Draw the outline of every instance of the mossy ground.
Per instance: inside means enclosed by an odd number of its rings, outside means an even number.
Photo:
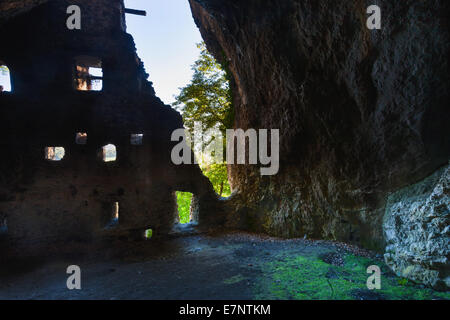
[[[255,299],[297,299],[302,300],[306,299],[317,300],[358,300],[362,299],[413,300],[450,299],[450,292],[438,292],[413,283],[406,279],[398,277],[391,273],[387,267],[382,261],[357,256],[350,254],[343,254],[344,265],[332,265],[325,262],[318,256],[288,255],[281,253],[273,261],[264,263],[260,266],[264,275],[255,286]],[[381,290],[369,290],[366,283],[369,276],[366,272],[369,265],[377,265],[382,269]]]
[[[0,265],[0,299],[94,299],[108,300],[112,299],[187,300],[231,300],[280,299],[322,300],[335,299],[341,300],[396,299],[450,299],[450,293],[437,292],[396,276],[384,264],[382,258],[375,253],[352,246],[335,242],[300,239],[286,240],[237,232],[211,236],[203,235],[175,236],[164,241],[153,237],[144,241],[119,241],[102,243],[97,246],[81,247],[80,252],[91,252],[86,257],[81,254],[58,258],[15,260]],[[66,268],[74,263],[82,267],[83,290],[67,290],[66,283],[67,279]],[[371,265],[378,265],[381,269],[381,290],[368,290],[366,284],[368,276],[367,267]],[[178,232],[192,231],[188,228]]]

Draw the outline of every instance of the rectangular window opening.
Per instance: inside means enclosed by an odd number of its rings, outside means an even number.
[[[143,143],[143,136],[145,135],[141,134],[131,134],[131,145],[142,145]]]
[[[76,144],[81,145],[86,145],[87,143],[87,133],[77,133],[76,136]]]
[[[103,88],[103,76],[102,61],[98,58],[87,56],[79,56],[75,58],[75,74],[74,78],[76,90],[81,91],[101,91]]]
[[[60,161],[64,158],[65,154],[65,149],[62,147],[46,147],[45,150],[45,159],[51,161]]]

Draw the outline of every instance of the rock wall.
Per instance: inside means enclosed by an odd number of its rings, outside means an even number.
[[[236,128],[280,129],[280,172],[274,177],[260,177],[258,166],[230,166],[230,178],[235,192],[227,204],[230,210],[229,225],[286,237],[306,236],[316,238],[327,238],[359,243],[367,247],[383,250],[385,245],[382,224],[388,194],[425,178],[447,162],[450,154],[448,101],[449,87],[448,57],[449,53],[449,2],[444,0],[428,1],[363,1],[291,0],[281,1],[259,0],[190,0],[193,16],[209,48],[228,70],[233,80]],[[382,30],[368,30],[366,8],[373,4],[380,5],[382,12]]]
[[[385,256],[386,263],[399,275],[416,281],[425,283],[437,289],[445,289],[450,287],[450,266],[449,262],[450,254],[450,166],[446,166],[424,180],[418,183],[400,190],[388,197],[383,227],[387,244]]]
[[[4,23],[10,19],[18,15],[28,11],[37,6],[44,3],[50,0],[2,0],[0,4],[0,25]]]

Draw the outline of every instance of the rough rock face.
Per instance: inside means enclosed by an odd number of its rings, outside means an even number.
[[[230,166],[230,177],[235,193],[228,204],[232,212],[229,221],[231,225],[288,237],[303,236],[351,241],[382,250],[385,243],[381,226],[388,194],[425,178],[447,163],[450,154],[448,97],[450,85],[448,67],[449,41],[448,24],[450,2],[444,0],[428,1],[362,1],[292,0],[281,1],[261,0],[190,0],[194,17],[209,48],[232,75],[236,114],[235,127],[246,129],[250,128],[280,129],[280,173],[272,177],[261,177],[257,166]],[[369,30],[366,26],[367,6],[378,3],[382,10],[382,30]]]
[[[385,258],[387,264],[399,275],[416,281],[425,283],[439,289],[450,288],[450,267],[449,263],[450,253],[450,166],[446,166],[420,183],[407,187],[390,196],[387,203],[383,226],[387,243]]]

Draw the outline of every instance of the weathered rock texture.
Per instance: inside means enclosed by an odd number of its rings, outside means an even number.
[[[444,0],[428,1],[364,1],[290,0],[282,1],[260,0],[190,0],[194,17],[209,48],[232,74],[236,115],[235,126],[244,129],[251,128],[280,129],[281,167],[278,176],[260,177],[257,166],[230,166],[230,176],[235,194],[229,202],[233,212],[229,220],[230,224],[287,237],[302,236],[336,239],[355,242],[380,249],[384,248],[382,221],[388,194],[425,178],[447,162],[450,154],[448,57],[449,53],[449,2]],[[382,30],[368,30],[366,8],[373,4],[380,5],[382,12]]]
[[[35,7],[39,5],[49,1],[50,0],[2,0],[0,4],[0,24],[4,23],[10,19],[18,15],[30,10]]]
[[[39,2],[22,1],[24,11],[6,11],[7,21],[0,28],[0,60],[10,68],[13,91],[0,93],[0,143],[3,151],[0,161],[0,232],[12,243],[34,244],[69,239],[86,240],[103,235],[119,236],[131,234],[142,234],[145,229],[152,228],[155,235],[164,234],[171,229],[175,220],[175,190],[195,193],[201,205],[206,198],[214,202],[215,194],[210,183],[197,166],[174,166],[171,160],[171,151],[175,143],[170,140],[173,130],[183,127],[181,116],[157,98],[136,51],[132,37],[126,33],[122,0],[59,0],[32,7]],[[101,60],[103,71],[103,90],[99,92],[76,91],[74,87],[75,57],[87,55]],[[82,25],[81,30],[66,29],[67,7],[73,4],[81,5]],[[49,161],[44,158],[45,147],[65,147],[65,157],[60,161]],[[117,162],[102,162],[101,147],[110,143],[117,147]],[[76,145],[75,136],[79,132],[88,134],[86,145]],[[131,134],[144,134],[142,145],[131,145]],[[119,219],[115,228],[108,228],[113,223],[115,202],[119,202]],[[201,224],[204,205],[197,214]],[[20,7],[20,1],[11,1],[14,6]]]
[[[446,166],[420,183],[407,187],[389,196],[383,225],[387,244],[385,256],[386,263],[399,275],[416,281],[425,283],[439,289],[444,289],[450,287],[450,266],[449,262],[450,254],[450,166]]]

